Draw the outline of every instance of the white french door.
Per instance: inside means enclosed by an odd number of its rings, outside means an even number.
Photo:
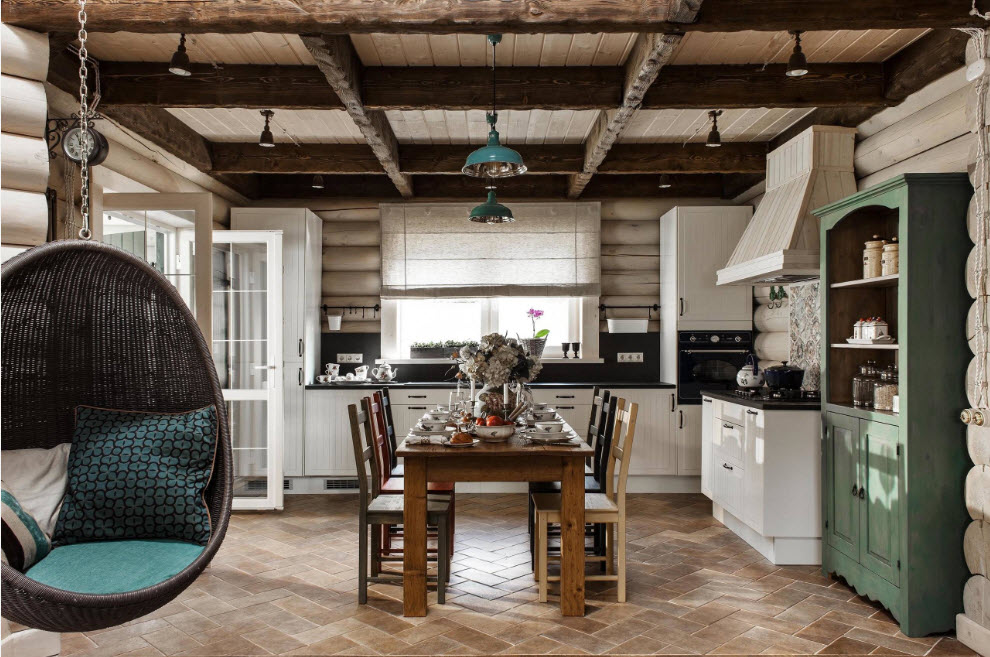
[[[211,291],[212,305],[212,350],[225,401],[231,433],[234,481],[234,509],[281,509],[283,505],[283,476],[282,299],[282,231],[260,231],[213,231]]]

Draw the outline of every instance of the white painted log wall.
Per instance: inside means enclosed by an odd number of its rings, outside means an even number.
[[[48,229],[48,213],[45,193],[49,178],[49,160],[44,134],[47,106],[44,81],[47,76],[49,49],[47,35],[3,24],[0,28],[0,123],[3,131],[0,135],[0,242],[5,246],[25,247],[38,245],[46,240]]]

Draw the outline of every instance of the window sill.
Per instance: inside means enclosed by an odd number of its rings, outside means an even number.
[[[413,365],[417,364],[428,365],[446,364],[453,365],[454,361],[448,358],[433,358],[431,359],[376,359],[374,364],[382,364],[386,362],[393,365]],[[604,364],[605,360],[601,358],[566,358],[558,357],[547,357],[542,359],[543,364],[551,363],[554,364]]]

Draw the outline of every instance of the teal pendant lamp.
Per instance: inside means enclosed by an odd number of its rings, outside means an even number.
[[[515,220],[511,210],[507,207],[497,202],[496,195],[496,191],[494,186],[489,186],[487,201],[473,208],[470,213],[469,218],[471,222],[490,224],[497,224],[514,222]]]
[[[486,114],[490,128],[487,145],[472,152],[468,157],[462,170],[465,175],[482,178],[502,178],[524,174],[527,169],[520,154],[516,151],[500,144],[500,137],[496,127],[497,119],[496,98],[495,59],[496,45],[501,41],[501,34],[488,35],[488,41],[492,44],[493,52],[492,69],[493,73],[492,84],[492,111]]]

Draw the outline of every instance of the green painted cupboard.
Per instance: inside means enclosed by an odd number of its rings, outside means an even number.
[[[962,606],[962,592],[967,576],[962,544],[968,517],[963,499],[967,463],[965,428],[957,418],[966,401],[964,377],[970,355],[963,329],[970,301],[965,286],[965,260],[971,246],[966,229],[966,211],[973,191],[966,174],[905,174],[814,211],[821,221],[822,364],[822,463],[823,573],[844,578],[857,592],[886,606],[909,637],[952,630]],[[852,378],[867,359],[899,368],[899,414],[852,404]],[[895,275],[863,279],[863,247],[875,235],[899,240],[899,271]],[[895,344],[855,345],[847,343],[857,318],[882,316],[888,323]]]

